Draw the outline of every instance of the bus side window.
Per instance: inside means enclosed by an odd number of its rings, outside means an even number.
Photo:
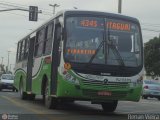
[[[36,37],[35,50],[34,56],[38,57],[42,55],[43,53],[43,47],[45,36],[45,30],[43,27],[39,32],[38,30]]]
[[[17,47],[17,54],[16,61],[18,62],[19,61],[20,51],[20,42],[18,42]]]
[[[46,30],[44,43],[43,54],[46,55],[47,55],[51,53],[52,43],[53,34],[53,30],[54,26],[53,28],[54,24],[53,22],[51,23],[47,26],[45,32]]]
[[[24,54],[24,60],[26,60],[28,56],[28,49],[29,45],[28,47],[29,42],[29,38],[26,38],[25,41]]]
[[[19,46],[19,56],[18,60],[21,61],[22,51],[22,42],[24,41],[20,41]]]
[[[24,50],[25,42],[26,41],[22,40],[21,47],[21,53],[20,57],[21,55],[20,60],[23,60],[24,56]]]

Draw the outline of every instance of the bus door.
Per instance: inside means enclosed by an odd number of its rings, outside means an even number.
[[[62,28],[60,23],[58,22],[59,23],[55,23],[54,36],[53,48],[52,53],[52,58],[51,73],[51,88],[50,86],[51,90],[50,88],[51,95],[56,95],[57,87],[57,80],[58,76],[57,78],[58,72],[58,67],[60,63],[60,52],[59,50],[61,38],[61,34]]]
[[[35,37],[36,39],[35,35],[34,37],[31,37],[29,41],[29,49],[28,56],[27,69],[27,73],[26,88],[27,91],[32,91],[32,74],[33,60],[33,55],[34,51],[33,53],[34,49]]]

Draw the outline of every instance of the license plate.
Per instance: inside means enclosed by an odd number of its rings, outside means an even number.
[[[108,91],[99,91],[97,94],[100,96],[111,96],[112,94],[112,92]]]

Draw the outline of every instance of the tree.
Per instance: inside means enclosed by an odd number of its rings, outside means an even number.
[[[145,66],[146,74],[150,76],[159,76],[160,74],[160,38],[155,37],[155,38],[152,39],[148,41],[148,42],[144,44],[144,54]]]
[[[0,77],[2,73],[3,74],[6,73],[5,68],[4,70],[4,65],[0,64]]]

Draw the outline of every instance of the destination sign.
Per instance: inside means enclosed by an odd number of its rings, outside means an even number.
[[[127,23],[113,22],[109,21],[111,22],[107,22],[107,28],[115,30],[126,31],[130,31],[131,29],[130,25],[131,26],[129,23]]]
[[[96,50],[91,50],[77,49],[67,49],[67,53],[70,54],[95,54]]]
[[[124,31],[131,31],[131,24],[124,22],[109,21],[107,21],[105,25],[106,27],[113,30]],[[104,23],[101,21],[94,20],[88,19],[83,19],[85,20],[81,20],[79,25],[82,27],[98,28],[103,28],[104,27]]]
[[[80,23],[81,26],[84,27],[97,27],[98,25],[97,26],[97,21],[95,20],[81,20]]]

